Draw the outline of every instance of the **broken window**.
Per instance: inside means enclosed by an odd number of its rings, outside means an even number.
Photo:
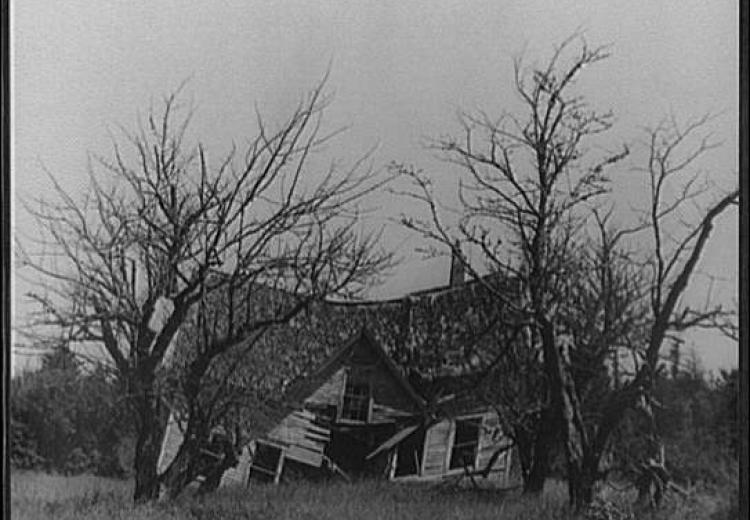
[[[454,469],[466,467],[473,467],[477,456],[482,417],[481,416],[462,419],[457,419],[455,423],[455,432],[453,445],[450,462],[450,469]]]
[[[425,436],[425,430],[421,428],[410,435],[403,441],[398,444],[396,456],[396,464],[394,477],[406,476],[419,474],[422,463],[423,451]]]
[[[370,407],[370,386],[368,381],[363,379],[349,376],[346,379],[342,405],[341,418],[345,420],[364,422],[368,422]]]
[[[278,482],[283,462],[282,449],[277,446],[263,442],[257,442],[256,449],[250,466],[249,479],[257,480],[263,482]]]

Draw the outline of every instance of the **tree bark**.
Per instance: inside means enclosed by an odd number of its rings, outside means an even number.
[[[595,485],[598,479],[598,472],[596,467],[591,467],[591,465],[584,462],[580,467],[576,466],[570,467],[568,471],[568,484],[569,500],[572,507],[578,512],[593,501]]]
[[[569,456],[567,463],[569,503],[577,512],[592,503],[595,493],[596,483],[603,478],[604,473],[599,470],[599,466],[601,458],[601,453],[593,450],[590,446],[587,446],[581,457],[573,457]]]
[[[193,443],[188,440],[182,443],[175,458],[170,464],[163,478],[165,496],[170,499],[175,499],[195,477],[194,466],[194,462],[197,458],[197,450],[193,449]]]
[[[143,502],[158,499],[160,485],[157,470],[157,464],[164,432],[164,428],[155,420],[149,420],[138,436],[135,453],[135,482],[134,501]]]
[[[534,453],[528,473],[524,476],[523,489],[523,494],[539,494],[543,491],[545,483],[549,473],[549,466],[550,448],[547,442],[539,440],[535,444]]]
[[[540,423],[535,429],[536,435],[531,441],[519,444],[519,451],[525,451],[521,454],[523,469],[522,473],[524,494],[538,494],[542,492],[550,470],[550,459],[553,446],[557,439],[557,431],[552,410],[544,409],[539,418]]]
[[[137,438],[134,463],[135,477],[134,502],[139,503],[158,499],[160,488],[160,484],[158,472],[158,460],[160,455],[162,442],[166,431],[166,423],[164,410],[153,390],[153,381],[149,381],[150,377],[143,377],[140,382],[140,387],[135,402],[137,418]]]

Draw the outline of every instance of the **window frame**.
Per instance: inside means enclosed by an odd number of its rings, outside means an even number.
[[[459,417],[453,420],[452,430],[450,438],[450,449],[448,450],[446,471],[459,471],[464,469],[464,465],[460,464],[454,467],[454,452],[456,448],[456,444],[458,429],[458,422],[468,423],[472,422],[476,424],[476,442],[474,443],[474,456],[470,467],[475,469],[479,455],[481,440],[481,434],[484,421],[484,414],[475,414]],[[461,443],[467,445],[470,443]]]
[[[360,373],[358,377],[354,377],[350,368],[346,373],[342,387],[338,417],[339,422],[354,424],[366,424],[370,422],[372,415],[372,385],[369,377],[363,377]],[[347,399],[356,399],[360,400],[362,407],[357,411],[365,411],[365,415],[364,419],[354,419],[350,417],[346,417],[345,414]],[[354,387],[365,388],[367,393],[360,395],[347,393],[347,388]]]

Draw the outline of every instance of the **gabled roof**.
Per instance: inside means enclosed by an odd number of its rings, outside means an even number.
[[[418,394],[399,369],[394,362],[381,346],[367,330],[363,328],[361,334],[362,340],[379,356],[396,380],[406,393],[420,408],[424,408],[425,402],[423,398]]]
[[[384,364],[387,370],[404,392],[420,410],[424,409],[425,401],[414,389],[390,357],[367,329],[363,327],[358,334],[347,341],[342,347],[337,350],[316,370],[311,374],[292,384],[285,393],[284,400],[290,403],[299,404],[329,378],[342,366],[347,356],[356,345],[363,345],[369,348]]]

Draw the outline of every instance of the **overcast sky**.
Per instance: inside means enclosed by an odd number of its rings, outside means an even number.
[[[108,152],[108,129],[118,124],[133,128],[138,114],[189,76],[187,92],[197,106],[194,131],[216,156],[252,135],[255,105],[271,119],[283,117],[304,92],[320,79],[331,63],[329,86],[336,96],[326,118],[331,128],[347,124],[350,128],[326,153],[348,159],[376,144],[375,167],[397,160],[428,169],[447,168],[421,146],[426,138],[456,130],[456,110],[481,108],[493,114],[516,103],[511,90],[512,59],[522,53],[529,64],[545,60],[556,43],[581,29],[590,45],[611,44],[611,58],[587,71],[578,86],[595,107],[614,110],[617,120],[612,143],[634,140],[643,125],[652,125],[671,112],[681,119],[709,112],[723,113],[712,128],[724,147],[711,154],[705,168],[720,186],[731,186],[737,179],[738,49],[738,2],[733,0],[607,1],[538,0],[510,1],[405,0],[181,1],[24,0],[11,3],[12,139],[15,198],[49,193],[49,184],[40,165],[47,165],[74,193],[86,185],[86,152]],[[388,224],[387,239],[405,259],[379,295],[393,295],[447,281],[447,260],[423,262],[403,230]],[[730,303],[736,292],[738,245],[737,214],[722,217],[700,269],[721,277],[713,292]],[[696,346],[707,369],[737,365],[737,345],[714,334],[692,334],[687,342]],[[21,234],[35,231],[16,204],[14,226]],[[383,203],[381,222],[401,211],[403,200]],[[20,281],[15,287],[17,320],[27,311],[21,297],[26,288]],[[636,196],[635,188],[621,183],[622,200]],[[690,297],[703,298],[705,283]]]

